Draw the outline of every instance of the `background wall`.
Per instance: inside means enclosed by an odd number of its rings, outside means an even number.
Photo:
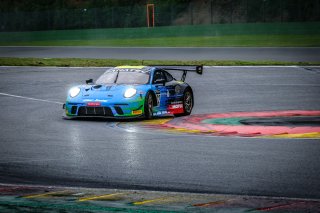
[[[118,1],[114,0],[48,0],[44,1],[38,0],[2,0],[0,3],[0,31],[4,32],[11,31],[33,31],[46,30],[79,29],[117,28],[146,27],[146,3],[155,3],[155,26],[190,25],[237,23],[255,23],[266,22],[270,23],[289,22],[316,22],[320,21],[320,0],[201,0],[155,0],[151,1],[143,0],[137,0],[133,1],[125,0]]]

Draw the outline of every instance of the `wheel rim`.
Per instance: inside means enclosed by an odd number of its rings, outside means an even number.
[[[148,99],[148,108],[149,116],[152,116],[153,111],[152,113],[153,104],[153,101],[151,96],[149,94]]]
[[[184,103],[184,107],[186,112],[191,112],[193,105],[192,96],[190,92],[186,92],[185,94]]]

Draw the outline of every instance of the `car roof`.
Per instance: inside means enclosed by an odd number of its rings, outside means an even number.
[[[123,66],[118,66],[114,68],[116,68],[131,69],[142,69],[147,67],[145,66],[129,66],[125,65]]]
[[[143,72],[147,71],[150,72],[154,71],[156,69],[155,67],[145,66],[131,66],[126,65],[122,66],[118,66],[113,69],[118,69],[122,70],[121,69],[125,70],[129,69],[127,70],[138,70],[136,71],[141,70]]]

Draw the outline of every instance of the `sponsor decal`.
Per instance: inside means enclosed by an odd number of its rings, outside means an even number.
[[[134,115],[138,115],[142,114],[142,110],[133,110],[132,113]]]
[[[97,106],[101,106],[101,103],[99,102],[89,102],[88,101],[87,106],[91,106],[96,107]]]
[[[170,104],[172,105],[181,104],[184,102],[180,101],[172,101]]]
[[[161,115],[171,114],[166,110],[162,111],[160,111],[153,113],[154,116]]]
[[[184,112],[183,105],[182,103],[175,103],[177,104],[172,104],[168,105],[168,110],[170,114],[179,114]]]

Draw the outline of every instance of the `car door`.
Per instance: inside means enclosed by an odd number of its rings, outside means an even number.
[[[166,84],[166,78],[163,71],[159,69],[158,69],[156,70],[155,71],[153,77],[152,85],[156,95],[157,101],[157,109],[160,110],[166,110],[167,108],[167,96],[168,90],[165,84]]]

